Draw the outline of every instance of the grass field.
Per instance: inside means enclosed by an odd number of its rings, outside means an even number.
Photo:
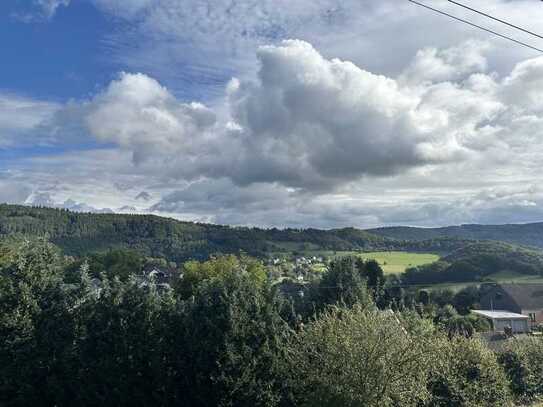
[[[529,275],[514,272],[502,271],[488,275],[485,279],[486,282],[494,281],[500,283],[528,284],[532,283],[537,284],[543,284],[543,277],[539,276]],[[425,287],[431,289],[449,289],[455,292],[469,286],[479,286],[484,282],[478,281],[474,281],[472,282],[444,283],[438,284],[430,284]]]
[[[407,268],[432,263],[440,259],[439,255],[428,253],[419,253],[395,251],[373,252],[347,251],[339,251],[307,250],[299,251],[299,255],[308,257],[317,256],[324,256],[328,258],[334,258],[346,256],[358,256],[368,260],[372,259],[377,261],[383,269],[386,274],[396,274],[403,273]],[[323,271],[327,268],[325,266],[316,264],[313,268],[317,271]],[[278,251],[271,254],[274,256],[279,256],[284,255],[286,251]]]
[[[498,282],[505,283],[516,283],[520,284],[525,283],[534,283],[543,284],[543,276],[521,274],[514,272],[501,271],[497,273],[492,274],[487,277],[488,278]]]
[[[432,263],[439,260],[439,256],[434,254],[424,253],[416,253],[391,251],[392,252],[382,252],[358,253],[357,255],[366,259],[372,259],[377,261],[383,269],[386,274],[394,274],[403,273],[407,268]]]
[[[396,274],[403,273],[407,268],[432,263],[439,260],[439,256],[435,254],[425,253],[418,253],[394,251],[382,252],[366,252],[344,251],[338,251],[334,252],[330,251],[305,251],[303,255],[310,256],[326,256],[332,258],[346,256],[358,256],[368,260],[372,259],[377,261],[383,269],[386,274]]]

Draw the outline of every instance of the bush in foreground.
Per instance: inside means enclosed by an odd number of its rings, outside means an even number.
[[[434,357],[433,364],[430,370],[428,385],[431,395],[427,405],[434,407],[487,407],[497,406],[504,407],[512,405],[507,379],[497,360],[496,355],[483,343],[476,339],[469,339],[461,336],[457,336],[450,339],[446,338],[436,339],[433,343],[433,348],[429,350]]]
[[[290,377],[289,382],[293,389],[295,405],[320,406],[411,406],[426,398],[426,374],[431,356],[427,351],[427,344],[404,329],[399,319],[393,313],[377,311],[356,306],[349,310],[335,307],[325,312],[293,337],[289,344],[287,365]]]
[[[531,402],[543,397],[543,341],[539,338],[522,338],[509,343],[504,351],[500,354],[499,359],[504,368],[510,382],[512,392],[519,401],[524,402]]]

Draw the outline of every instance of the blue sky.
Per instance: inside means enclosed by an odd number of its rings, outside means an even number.
[[[23,23],[13,15],[37,13],[36,7],[30,7],[30,1],[8,1],[0,3],[0,46],[3,51],[3,62],[1,68],[2,77],[0,88],[8,91],[20,93],[34,97],[60,101],[65,101],[71,98],[80,98],[96,91],[97,87],[111,81],[112,73],[122,68],[110,62],[105,54],[105,47],[102,41],[104,35],[114,27],[114,22],[89,3],[83,1],[75,2],[68,7],[60,7],[50,21],[41,17],[35,22]]]
[[[0,201],[95,211],[128,211],[219,223],[267,226],[358,227],[398,224],[431,226],[444,224],[525,222],[543,219],[543,186],[539,178],[543,154],[543,58],[538,54],[399,0],[235,0],[5,0],[0,7]],[[474,0],[471,5],[536,31],[541,27],[541,3],[529,0]],[[425,0],[427,4],[538,46],[537,40],[440,0]]]

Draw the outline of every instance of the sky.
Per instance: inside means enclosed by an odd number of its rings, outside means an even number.
[[[494,224],[543,221],[543,54],[400,0],[5,0],[0,5],[0,202],[68,208],[76,211],[146,213],[200,222],[269,227],[366,228],[391,225],[436,226],[471,223]],[[464,0],[465,4],[536,32],[542,28],[543,4],[538,0]],[[420,0],[429,5],[543,49],[543,41],[442,0]]]

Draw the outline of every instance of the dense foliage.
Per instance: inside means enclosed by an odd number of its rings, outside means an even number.
[[[435,360],[430,369],[429,388],[431,392],[430,406],[456,407],[467,406],[512,406],[512,400],[504,371],[499,366],[496,356],[485,344],[478,340],[470,339],[460,336],[456,336],[451,339],[437,339],[430,350],[434,352]]]
[[[543,340],[535,338],[523,338],[523,339],[509,343],[504,351],[500,356],[500,362],[504,367],[510,382],[512,391],[516,397],[525,402],[530,402],[543,397]]]
[[[30,237],[42,236],[51,241],[69,255],[80,257],[80,261],[73,264],[72,269],[77,269],[85,261],[89,264],[91,275],[95,277],[114,263],[120,269],[110,271],[124,280],[133,269],[142,267],[146,258],[155,258],[178,263],[193,259],[203,260],[217,254],[238,254],[242,252],[261,258],[277,252],[315,250],[349,251],[400,250],[441,253],[446,257],[436,263],[409,269],[403,278],[404,284],[422,284],[448,282],[480,281],[490,274],[503,270],[529,274],[540,273],[543,268],[543,254],[538,251],[493,241],[476,242],[464,239],[467,235],[458,233],[447,236],[429,231],[421,241],[422,232],[417,229],[387,229],[370,232],[352,228],[329,230],[305,229],[267,229],[232,227],[184,222],[153,216],[75,213],[60,209],[38,208],[0,204],[0,240],[15,236]],[[413,238],[413,240],[393,239],[377,234],[383,232],[403,231],[390,234],[395,238]],[[119,262],[118,256],[124,256],[124,262]]]
[[[354,229],[347,229],[326,231],[313,229],[300,230],[296,229],[265,229],[238,227],[233,227],[185,222],[154,216],[107,214],[76,213],[61,209],[37,208],[0,204],[0,237],[18,234],[28,236],[44,236],[71,255],[81,255],[114,248],[129,248],[147,256],[165,258],[172,261],[180,262],[195,258],[203,259],[217,253],[238,253],[242,251],[255,255],[261,255],[274,251],[282,251],[286,248],[303,250],[308,249],[350,250],[355,249],[385,249],[396,244],[387,239]]]
[[[538,250],[534,250],[501,242],[478,242],[470,244],[451,253],[435,263],[407,269],[402,279],[411,284],[430,283],[482,281],[491,274],[504,271],[524,274],[539,275],[543,274],[543,253]]]
[[[322,314],[297,335],[292,336],[288,348],[288,364],[291,375],[290,382],[294,391],[296,404],[310,406],[366,406],[370,407],[403,406],[412,406],[427,398],[427,375],[432,355],[427,351],[429,338],[406,331],[402,323],[394,313],[380,312],[357,305],[350,309],[334,307]]]
[[[348,257],[333,262],[321,280],[310,286],[304,296],[282,292],[281,285],[272,286],[266,276],[266,269],[259,261],[243,256],[223,256],[203,262],[185,262],[169,288],[161,287],[135,273],[124,276],[124,269],[131,264],[128,252],[99,256],[101,271],[94,277],[89,262],[83,262],[73,271],[73,259],[65,258],[55,246],[42,240],[22,241],[0,246],[0,406],[88,406],[97,405],[132,406],[415,406],[509,406],[513,397],[532,400],[541,394],[540,367],[529,364],[543,359],[540,343],[522,343],[497,356],[476,339],[477,322],[460,315],[448,305],[445,293],[437,299],[431,292],[408,299],[387,280],[376,263]],[[467,305],[475,294],[466,292],[450,300]],[[472,322],[473,332],[464,330]]]

